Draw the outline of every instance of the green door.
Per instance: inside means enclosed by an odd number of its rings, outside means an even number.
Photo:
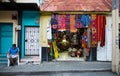
[[[9,23],[0,23],[0,53],[3,54],[7,53],[9,48],[12,46],[12,38],[13,28],[13,24]]]

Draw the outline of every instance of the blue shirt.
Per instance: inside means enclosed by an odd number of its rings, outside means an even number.
[[[9,50],[9,52],[11,55],[15,55],[19,52],[19,48],[17,47],[13,49],[12,46]]]

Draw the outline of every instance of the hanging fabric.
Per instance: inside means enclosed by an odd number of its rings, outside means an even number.
[[[102,48],[105,44],[105,32],[106,20],[106,16],[102,15],[98,15],[98,40],[100,43],[100,45]]]
[[[85,29],[84,32],[82,36],[82,47],[85,48],[87,47],[87,40],[88,42],[87,37],[87,33]]]
[[[98,29],[97,20],[97,16],[96,15],[92,15],[91,21],[92,27],[92,46],[95,47],[97,46],[98,40]]]
[[[92,39],[92,33],[91,26],[89,24],[87,31],[87,41],[88,39],[87,44],[89,48],[91,47]]]
[[[54,55],[55,59],[58,59],[59,56],[58,49],[55,39],[52,43],[54,52]]]
[[[88,27],[88,26],[90,23],[91,22],[90,17],[89,15],[82,15],[81,18],[81,22],[84,27]]]
[[[52,29],[57,29],[58,27],[58,15],[54,14],[55,15],[52,15],[51,19],[51,23]]]
[[[105,32],[106,20],[106,16],[103,16],[102,21],[103,22],[101,28],[102,26],[102,31],[101,35],[102,33],[101,38],[101,42],[100,46],[103,47],[105,44]]]
[[[102,17],[104,16],[98,15],[98,41],[101,41],[101,37],[102,33],[101,35],[102,31],[102,25],[103,21],[102,23]]]
[[[66,15],[59,15],[58,18],[58,29],[59,31],[63,31],[66,30],[66,25],[65,18],[66,20]]]
[[[50,22],[47,26],[47,39],[50,40],[52,39],[52,34],[51,25]]]
[[[75,18],[76,22],[76,26],[75,24],[76,28],[82,28],[83,26],[81,22],[81,15],[76,15]]]
[[[66,30],[70,30],[70,15],[68,13],[65,18]]]
[[[75,15],[70,15],[70,32],[77,32],[77,28],[75,26]]]

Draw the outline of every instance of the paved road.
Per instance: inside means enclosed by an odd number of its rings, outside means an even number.
[[[47,73],[42,73],[32,74],[26,73],[28,74],[19,74],[15,75],[11,74],[12,75],[8,74],[10,75],[5,74],[7,75],[3,74],[5,75],[0,75],[1,76],[120,76],[120,75],[118,75],[115,73],[109,72],[111,71],[107,71],[105,72],[61,72]]]
[[[111,70],[111,62],[43,62],[45,63],[41,63],[40,65],[29,64],[16,66],[9,67],[5,66],[0,66],[0,76],[120,76],[120,75],[115,74],[117,73],[112,73]]]
[[[6,73],[9,72],[13,73],[16,72],[20,72],[18,73],[23,72],[21,73],[26,72],[68,72],[68,71],[72,72],[77,71],[77,72],[86,71],[101,71],[106,70],[104,71],[109,70],[111,70],[111,62],[43,62],[45,63],[41,63],[40,65],[29,64],[25,65],[13,66],[9,67],[5,66],[0,66],[0,73],[2,72]]]

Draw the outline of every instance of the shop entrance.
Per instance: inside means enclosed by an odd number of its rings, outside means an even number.
[[[49,54],[53,61],[54,60],[65,60],[65,61],[69,60],[90,61],[96,61],[97,59],[97,51],[98,43],[100,43],[99,47],[104,47],[105,45],[105,34],[106,16],[104,15],[98,15],[80,14],[72,15],[74,14],[61,15],[55,14],[53,15],[52,15],[50,23],[51,23],[51,28],[47,28],[50,29],[52,29],[52,39],[48,39],[48,41],[50,45]]]
[[[87,28],[81,28],[80,30],[79,28],[77,32],[63,31],[59,31],[56,33],[55,34],[54,33],[53,39],[54,37],[55,39],[56,40],[56,44],[58,48],[58,52],[59,56],[56,60],[61,61],[65,61],[63,60],[67,61],[72,60],[72,61],[76,60],[80,61],[84,61],[84,52],[81,50],[83,50],[82,43],[82,37],[87,30]],[[55,37],[55,35],[56,34],[57,35],[56,39]],[[86,53],[88,53],[87,51]]]

